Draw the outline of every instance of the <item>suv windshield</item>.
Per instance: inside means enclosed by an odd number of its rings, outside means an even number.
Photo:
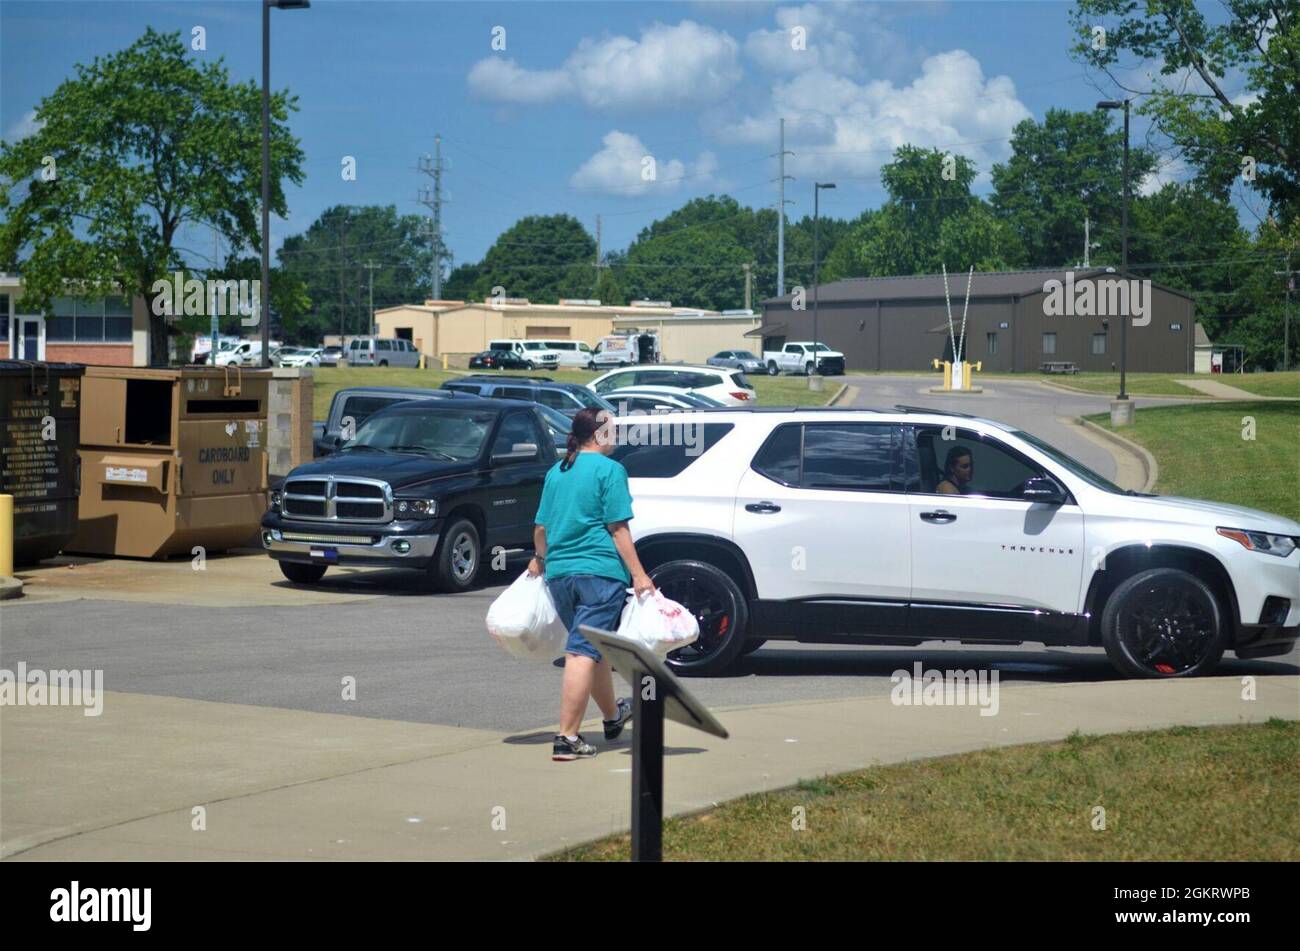
[[[1012,431],[1013,435],[1025,441],[1075,475],[1083,479],[1091,485],[1102,490],[1118,494],[1128,494],[1121,488],[1083,464],[1038,438],[1023,431]]]
[[[549,348],[545,344],[538,342],[527,342],[523,345],[526,350],[544,350]]]
[[[448,409],[423,409],[419,412],[400,412],[377,414],[359,427],[355,437],[343,446],[342,450],[368,448],[397,451],[421,451],[433,455],[463,461],[475,460],[480,454],[497,414],[491,411],[468,411]]]

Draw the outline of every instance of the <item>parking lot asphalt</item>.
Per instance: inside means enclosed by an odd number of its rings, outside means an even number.
[[[192,584],[217,583],[224,572],[239,576],[251,602],[264,598],[261,588],[293,591],[297,604],[246,604],[235,598],[221,606],[188,607],[183,589],[156,584],[158,603],[98,598],[39,601],[40,580],[28,585],[34,597],[0,607],[0,665],[10,669],[21,659],[30,667],[103,669],[108,690],[494,730],[551,729],[557,710],[560,670],[507,657],[486,633],[483,620],[490,603],[515,573],[499,573],[488,586],[455,596],[426,594],[417,575],[384,569],[329,574],[316,586],[291,588],[268,557],[253,555],[210,560],[206,572],[190,572]],[[773,641],[721,677],[692,679],[691,686],[709,705],[735,705],[887,695],[892,672],[921,661],[928,667],[997,668],[1005,687],[1041,683],[1099,683],[1118,678],[1099,649],[1046,649],[1039,645],[990,648],[932,643],[918,648],[822,646]],[[1225,660],[1224,675],[1297,673],[1300,654],[1258,661]],[[165,576],[172,565],[132,562],[137,585],[146,585],[154,570]],[[356,700],[343,700],[340,685],[344,677],[356,678]],[[84,575],[118,569],[120,561],[80,567]]]

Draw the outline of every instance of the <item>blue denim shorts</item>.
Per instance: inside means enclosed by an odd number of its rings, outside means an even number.
[[[626,600],[627,583],[597,575],[579,574],[549,579],[547,584],[561,621],[569,632],[565,652],[585,656],[599,662],[603,657],[579,630],[580,624],[615,632]]]

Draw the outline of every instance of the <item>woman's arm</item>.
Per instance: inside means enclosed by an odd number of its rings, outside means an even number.
[[[534,576],[542,574],[544,567],[546,548],[546,539],[544,526],[535,523],[533,536],[535,556],[530,560],[527,571]]]
[[[612,536],[616,549],[630,573],[635,594],[639,597],[644,593],[656,591],[656,587],[643,569],[635,548],[626,520],[607,524],[607,529]]]

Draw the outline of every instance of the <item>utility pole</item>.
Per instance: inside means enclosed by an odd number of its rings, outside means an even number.
[[[375,269],[383,267],[382,265],[373,263],[368,261],[364,266],[369,273],[369,298],[370,320],[370,335],[374,336],[376,332],[375,321],[375,316],[373,296],[373,273]]]
[[[1090,267],[1090,222],[1088,216],[1085,214],[1085,236],[1083,266],[1085,269]]]
[[[346,223],[346,217],[342,217],[339,223],[339,265],[338,269],[339,279],[340,309],[339,321],[340,347],[346,347],[346,334],[345,325],[346,303],[344,287],[344,273],[346,265],[345,255]],[[344,215],[347,213],[345,208]]]
[[[595,242],[596,246],[595,255],[595,279],[593,287],[593,297],[598,296],[599,290],[600,270],[602,266],[602,222],[600,214],[596,215],[596,229]]]
[[[745,275],[745,281],[744,304],[746,310],[752,310],[752,263],[746,262],[741,265]]]
[[[785,156],[795,154],[785,149],[785,120],[781,117],[780,122],[779,152],[778,205],[777,292],[778,297],[784,296],[785,292],[784,261],[784,239],[785,207],[787,203],[784,197],[784,185],[786,180],[795,180],[785,174]]]
[[[418,170],[433,177],[433,186],[421,188],[418,201],[431,209],[432,213],[429,228],[433,255],[432,268],[432,296],[436,301],[442,298],[442,263],[446,256],[441,224],[443,203],[442,182],[443,165],[441,155],[441,136],[435,134],[435,153],[431,158],[427,153],[420,161]]]
[[[1295,275],[1297,271],[1292,269],[1290,258],[1288,258],[1286,271],[1274,271],[1274,276],[1286,276],[1287,282],[1284,327],[1283,372],[1289,370],[1289,333],[1292,293],[1295,288]]]

